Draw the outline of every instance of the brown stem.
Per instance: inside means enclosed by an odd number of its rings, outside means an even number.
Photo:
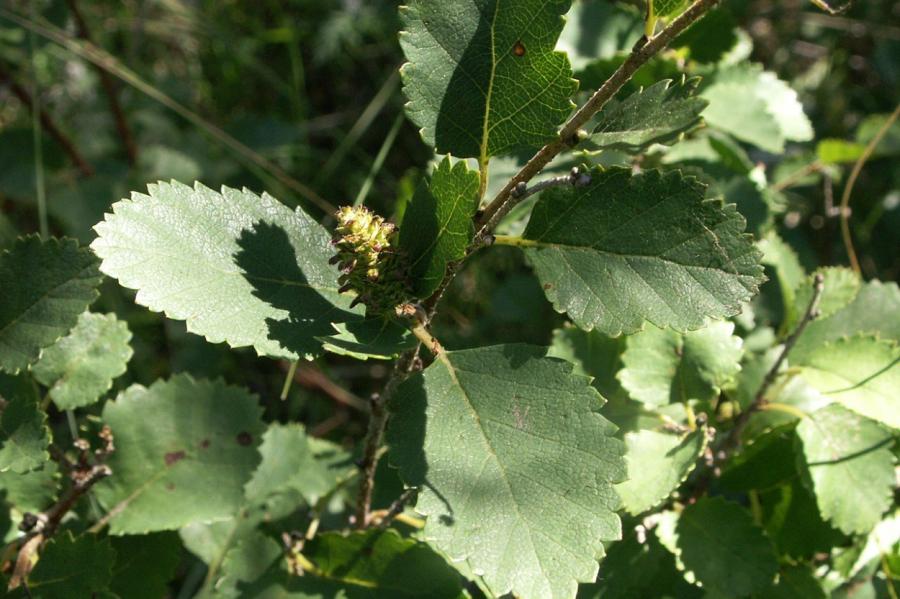
[[[741,437],[747,426],[753,414],[766,408],[768,404],[765,396],[777,378],[782,365],[809,323],[819,316],[819,305],[824,288],[824,276],[818,272],[813,279],[813,294],[804,314],[791,335],[786,339],[780,354],[766,374],[751,403],[737,418],[731,430],[715,451],[711,452],[710,468],[705,469],[698,478],[694,486],[691,498],[695,500],[705,493],[708,487],[712,476],[718,472],[718,465],[725,461],[731,452],[741,444]]]
[[[134,165],[137,157],[137,148],[131,131],[118,98],[114,82],[108,72],[100,67],[95,67],[108,101],[109,107],[113,115],[116,127],[125,150],[129,164]],[[76,0],[67,0],[67,4],[77,25],[78,37],[92,44],[92,41],[89,28],[78,7]]]
[[[80,153],[74,144],[57,126],[47,111],[41,108],[38,113],[43,127],[60,146],[84,177],[88,177],[94,175],[94,169]],[[9,86],[11,92],[30,110],[34,110],[34,103],[30,93],[12,77],[10,73],[0,63],[0,84],[5,83]]]
[[[635,72],[651,58],[663,49],[676,37],[717,4],[719,0],[696,0],[692,5],[655,36],[649,39],[644,36],[637,43],[625,61],[613,74],[565,124],[556,138],[539,150],[503,188],[486,208],[481,220],[481,230],[479,234],[492,231],[500,221],[520,200],[513,197],[512,193],[520,183],[529,181],[545,167],[554,157],[567,148],[576,144],[580,137],[579,130],[631,79]]]
[[[388,417],[387,403],[401,383],[409,373],[416,361],[418,348],[406,351],[397,361],[393,371],[381,394],[372,397],[370,416],[368,428],[364,443],[363,457],[360,462],[361,477],[357,499],[357,507],[355,517],[355,526],[361,530],[369,524],[372,493],[374,485],[374,476],[380,455],[379,451]]]

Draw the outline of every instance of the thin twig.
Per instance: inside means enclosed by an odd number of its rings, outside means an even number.
[[[854,247],[849,226],[849,205],[851,194],[857,179],[863,167],[880,142],[900,115],[900,102],[876,134],[867,145],[859,158],[854,165],[843,192],[840,205],[841,231],[844,243],[852,269],[857,273],[861,272],[860,267]]]
[[[720,450],[727,452],[740,444],[740,438],[752,415],[766,406],[767,402],[765,398],[768,391],[779,375],[781,367],[808,324],[819,316],[819,304],[824,288],[824,277],[820,272],[814,276],[812,297],[805,312],[792,334],[786,339],[781,352],[765,376],[750,405],[737,418],[734,425]]]
[[[363,455],[360,462],[361,477],[357,499],[357,507],[355,515],[355,526],[360,529],[365,528],[369,522],[371,501],[375,472],[380,455],[379,450],[388,418],[387,403],[401,383],[411,371],[416,361],[418,348],[405,351],[395,364],[394,369],[381,394],[373,396],[371,403],[370,419],[364,443]]]
[[[402,513],[405,508],[407,503],[415,496],[418,490],[414,487],[405,490],[391,505],[383,514],[378,522],[377,528],[381,530],[385,530],[397,516]]]
[[[60,146],[82,175],[88,177],[93,175],[94,169],[80,153],[72,141],[57,126],[47,111],[39,106],[38,112],[42,127]],[[11,74],[0,63],[0,84],[6,83],[11,91],[32,113],[35,108],[31,95],[25,88],[12,78]]]
[[[323,392],[330,398],[336,402],[362,412],[368,411],[368,406],[363,399],[334,382],[317,367],[308,363],[304,363],[297,366],[294,376],[294,380],[305,388],[316,389]]]
[[[792,172],[778,182],[771,185],[770,189],[774,191],[782,191],[790,187],[799,181],[812,174],[821,170],[824,166],[820,161],[816,160]]]
[[[545,167],[554,157],[567,148],[576,145],[580,139],[579,130],[631,79],[635,72],[651,58],[663,49],[676,37],[717,4],[719,0],[696,0],[692,5],[655,36],[649,39],[644,36],[636,43],[631,53],[613,74],[566,123],[561,130],[558,137],[541,148],[503,188],[486,208],[480,221],[481,227],[479,233],[492,231],[500,221],[519,201],[511,195],[513,191],[520,183],[529,181]]]
[[[588,185],[591,181],[591,175],[586,173],[581,173],[579,167],[573,167],[568,175],[555,177],[539,182],[529,188],[525,182],[520,182],[511,193],[511,197],[515,198],[519,202],[550,187],[569,186],[578,187]]]
[[[114,118],[115,124],[126,153],[129,164],[134,165],[137,158],[137,148],[130,128],[125,117],[124,112],[118,99],[114,83],[109,73],[104,68],[94,65],[108,101],[109,106]],[[78,7],[76,0],[67,0],[67,4],[77,26],[78,36],[89,43],[93,43],[89,28]]]

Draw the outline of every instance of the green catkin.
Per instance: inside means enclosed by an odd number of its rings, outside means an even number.
[[[369,313],[380,315],[392,315],[397,306],[408,302],[412,296],[406,258],[398,249],[398,232],[396,226],[365,207],[354,207],[344,206],[335,213],[337,224],[332,242],[338,253],[331,261],[339,266],[341,273],[338,280],[341,285],[340,292],[354,291],[357,295],[352,304],[364,303]]]

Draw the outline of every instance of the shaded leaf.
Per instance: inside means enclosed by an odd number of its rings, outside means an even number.
[[[866,533],[874,527],[891,504],[894,484],[894,459],[890,449],[891,435],[877,423],[855,414],[836,403],[815,412],[801,422],[797,429],[797,435],[802,445],[803,467],[823,517],[847,534]]]
[[[607,336],[598,331],[586,331],[572,326],[554,330],[552,342],[546,356],[561,358],[574,364],[573,373],[593,377],[592,384],[608,400],[615,398],[626,398],[627,395],[616,378],[616,374],[622,367],[621,356],[625,348],[625,337],[616,338]]]
[[[96,289],[102,279],[97,269],[97,260],[89,250],[79,247],[75,241],[52,239],[43,242],[35,235],[18,239],[11,248],[0,253],[0,329],[0,370],[15,373],[36,361],[42,349],[51,345],[75,326],[79,316],[98,296]]]
[[[176,320],[186,320],[187,329],[214,343],[225,342],[232,347],[253,346],[260,355],[290,358],[321,353],[321,344],[315,337],[333,335],[332,323],[360,320],[362,308],[353,313],[347,312],[351,297],[338,294],[337,271],[327,263],[333,253],[328,232],[300,209],[292,211],[269,196],[223,187],[220,194],[197,183],[194,188],[175,182],[148,185],[148,194],[133,193],[131,198],[114,203],[112,213],[94,227],[99,236],[91,246],[102,259],[101,270],[129,288],[138,290],[135,301]]]
[[[650,171],[634,176],[627,169],[613,168],[605,171],[594,170],[590,185],[573,189],[553,188],[542,193],[524,234],[525,251],[555,308],[565,312],[582,329],[596,328],[611,336],[638,331],[645,321],[682,330],[701,328],[707,319],[733,315],[741,309],[741,303],[754,294],[762,278],[759,254],[743,231],[745,222],[732,206],[724,206],[717,200],[704,200],[704,187],[694,179],[682,177],[681,173]]]
[[[170,532],[164,532],[147,535],[112,537],[108,538],[116,555],[115,563],[112,569],[112,579],[108,588],[122,599],[159,599],[166,596],[168,589],[168,582],[174,578],[183,552],[177,534]]]
[[[591,144],[601,148],[621,149],[630,152],[638,152],[655,143],[674,143],[683,133],[700,124],[700,114],[707,105],[707,101],[694,95],[700,78],[691,78],[673,84],[672,80],[663,80],[647,88],[634,93],[623,101],[610,100],[598,115],[596,125],[590,137]]]
[[[756,244],[763,254],[761,262],[774,268],[782,296],[783,306],[786,314],[795,304],[795,291],[805,278],[805,272],[794,249],[783,240],[774,231],[770,231]]]
[[[572,106],[570,98],[578,88],[565,54],[554,50],[571,0],[525,0],[515,3],[506,3],[499,0],[413,0],[400,9],[404,27],[399,38],[408,62],[401,69],[405,94],[410,100],[406,108],[409,118],[420,127],[424,140],[440,153],[464,157],[478,157],[484,162],[488,157],[509,152],[518,148],[539,146],[556,136],[556,128],[570,113]]]
[[[706,431],[702,428],[684,436],[671,433],[646,430],[626,433],[624,439],[626,446],[625,458],[628,472],[628,480],[616,485],[616,490],[622,500],[625,510],[631,514],[638,515],[656,506],[666,498],[682,483],[694,468],[706,445]]]
[[[425,299],[439,286],[449,263],[462,259],[474,234],[473,218],[479,201],[479,177],[477,172],[469,169],[464,160],[451,164],[450,157],[445,157],[435,169],[430,182],[421,184],[405,212],[403,225],[400,229],[400,246],[408,258],[416,296]]]
[[[315,567],[303,576],[292,576],[282,569],[274,569],[255,585],[241,590],[247,597],[295,599],[324,599],[334,597],[387,599],[394,598],[419,597],[455,599],[466,596],[462,590],[460,576],[444,560],[423,543],[401,537],[393,530],[371,530],[364,532],[355,532],[346,536],[332,532],[320,534],[309,545],[303,554]]]
[[[255,398],[243,389],[227,386],[220,381],[195,380],[186,375],[177,375],[166,381],[158,381],[148,388],[134,385],[104,406],[102,421],[111,427],[115,440],[116,450],[108,461],[114,475],[95,485],[97,498],[110,512],[110,534],[130,534],[178,528],[192,522],[225,519],[233,515],[243,501],[243,487],[260,460],[257,448],[263,428],[259,419],[261,411]]]
[[[585,377],[573,375],[570,363],[543,357],[544,349],[521,345],[507,345],[444,353],[425,371],[406,380],[394,398],[388,435],[391,459],[406,484],[421,487],[416,510],[428,517],[423,537],[454,561],[466,559],[495,594],[512,592],[522,597],[574,597],[578,581],[592,581],[598,572],[596,558],[604,553],[601,541],[618,538],[621,526],[615,512],[619,502],[612,485],[626,478],[621,443],[611,437],[616,428],[597,413],[603,401]]]
[[[726,321],[717,321],[702,329],[685,333],[652,327],[628,337],[626,350],[622,357],[625,367],[617,373],[619,379],[632,398],[655,408],[669,403],[694,399],[704,401],[716,398],[724,385],[733,379],[740,369],[740,362],[742,355],[742,340],[733,335],[734,323]]]
[[[50,431],[46,424],[46,415],[34,399],[18,395],[7,403],[0,416],[0,473],[8,472],[23,473],[41,468],[49,459]]]
[[[318,341],[322,342],[323,350],[340,355],[344,355],[363,360],[371,358],[388,360],[397,356],[405,350],[414,347],[417,342],[408,329],[392,319],[382,318],[369,318],[361,321],[335,324],[334,327],[337,332],[329,336],[317,337]]]
[[[760,599],[826,599],[826,594],[811,568],[803,565],[784,566],[779,575],[778,582],[754,597]]]
[[[94,534],[86,533],[74,538],[71,532],[65,531],[54,536],[43,549],[39,560],[28,577],[28,585],[31,595],[45,599],[71,599],[75,597],[92,597],[107,590],[112,576],[111,569],[116,556],[108,539],[101,539]]]
[[[49,395],[59,409],[65,410],[91,404],[112,387],[113,380],[126,372],[127,364],[133,353],[129,344],[132,335],[125,322],[118,321],[114,314],[103,315],[86,312],[80,316],[75,328],[66,336],[43,352],[40,359],[32,368],[35,379],[49,389]]]
[[[736,504],[718,497],[702,499],[684,509],[677,523],[677,543],[684,566],[694,573],[703,585],[727,597],[740,597],[763,590],[773,582],[778,567],[775,553],[771,543],[760,528],[755,525],[749,512]]]

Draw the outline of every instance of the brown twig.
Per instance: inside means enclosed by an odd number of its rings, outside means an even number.
[[[94,65],[108,101],[109,107],[113,115],[116,127],[125,150],[129,164],[134,165],[137,158],[137,148],[130,128],[125,117],[124,112],[118,99],[116,88],[112,78],[104,68]],[[89,28],[78,7],[76,0],[67,0],[67,4],[77,26],[78,37],[89,43],[93,43]]]
[[[667,27],[651,38],[643,37],[636,43],[631,53],[613,74],[563,126],[558,137],[541,148],[502,189],[486,208],[481,219],[479,234],[492,231],[503,217],[520,201],[512,196],[512,192],[522,183],[527,183],[547,165],[554,157],[567,148],[577,144],[581,137],[579,131],[633,76],[638,69],[664,48],[676,37],[704,15],[709,10],[717,4],[719,0],[696,0],[689,8],[671,22]]]
[[[379,450],[388,418],[387,403],[401,383],[413,369],[418,353],[418,347],[403,353],[396,363],[393,371],[381,394],[373,396],[371,403],[370,419],[364,443],[363,456],[360,462],[361,477],[357,499],[357,507],[355,515],[355,526],[360,529],[365,528],[369,523],[372,492],[374,485],[374,476],[380,454]]]
[[[824,277],[820,272],[814,276],[812,296],[805,312],[792,333],[785,341],[781,352],[764,377],[751,403],[736,419],[732,428],[716,449],[709,451],[707,468],[702,472],[694,485],[691,499],[696,500],[707,490],[712,476],[718,474],[718,465],[724,462],[733,450],[741,445],[741,437],[753,414],[766,408],[768,402],[766,395],[778,376],[782,365],[809,323],[819,316],[819,305],[824,288]]]
[[[55,532],[62,519],[74,506],[80,498],[87,494],[96,483],[112,474],[111,469],[103,462],[114,449],[113,437],[108,427],[104,427],[99,436],[105,445],[91,454],[88,442],[80,439],[75,442],[75,446],[79,451],[79,459],[75,464],[66,459],[60,463],[67,469],[73,484],[50,508],[38,514],[25,513],[19,528],[28,534],[16,541],[19,547],[14,569],[7,588],[11,590],[24,585],[35,561],[34,557],[43,545]]]
[[[333,381],[318,368],[312,364],[302,363],[296,369],[294,373],[294,381],[306,388],[319,390],[336,402],[362,412],[368,411],[368,406],[363,399],[337,384]]]
[[[385,530],[397,516],[402,513],[405,508],[407,503],[414,497],[417,492],[417,488],[408,488],[392,503],[390,507],[381,514],[376,527],[381,530]]]
[[[43,127],[55,141],[59,144],[82,175],[88,177],[94,175],[94,169],[80,153],[70,138],[61,131],[46,110],[39,108],[39,117]],[[34,103],[30,93],[12,77],[2,64],[0,64],[0,84],[7,84],[11,92],[30,110],[34,111]]]
[[[844,188],[840,205],[840,219],[842,237],[852,269],[857,273],[861,272],[859,262],[855,251],[849,226],[849,205],[851,194],[862,168],[868,160],[880,142],[900,115],[900,102],[895,109],[865,148],[862,154],[856,162]]]

